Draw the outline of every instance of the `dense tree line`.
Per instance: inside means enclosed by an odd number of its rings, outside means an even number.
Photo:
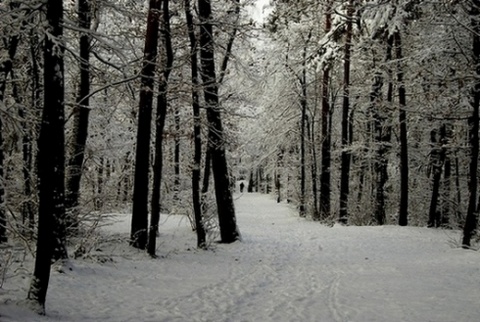
[[[86,241],[103,220],[102,213],[123,208],[132,209],[130,245],[156,257],[160,212],[187,214],[197,235],[197,247],[206,249],[212,240],[230,243],[240,239],[232,196],[235,180],[248,180],[248,192],[274,193],[278,202],[285,200],[298,206],[299,215],[315,221],[362,225],[389,224],[463,228],[462,246],[470,248],[477,232],[479,206],[478,179],[480,81],[480,1],[353,0],[275,0],[264,24],[249,19],[240,0],[190,1],[151,0],[147,2],[111,0],[43,1],[8,0],[0,3],[1,42],[0,65],[0,243],[36,243],[35,265],[28,298],[35,309],[44,314],[51,263],[68,264],[69,256],[80,257],[88,252]]]
[[[232,181],[228,154],[229,134],[222,124],[229,111],[224,107],[220,85],[228,79],[228,66],[243,19],[239,2],[187,1],[180,3],[163,0],[153,0],[145,5],[137,2],[112,0],[64,2],[59,0],[41,1],[12,0],[0,3],[1,24],[3,32],[0,50],[0,98],[2,114],[0,118],[0,242],[6,244],[21,240],[27,243],[37,241],[35,267],[28,298],[35,310],[44,313],[51,264],[59,261],[67,266],[69,256],[79,257],[88,251],[85,241],[102,221],[102,214],[105,210],[132,206],[132,222],[130,244],[155,256],[160,212],[179,212],[192,217],[192,227],[197,231],[199,248],[207,248],[219,233],[221,242],[230,243],[240,239],[231,190]],[[204,188],[200,185],[203,173]]]
[[[247,164],[252,173],[252,183],[265,191],[275,189],[279,200],[284,198],[297,204],[300,215],[323,221],[333,220],[351,224],[391,224],[457,228],[464,229],[463,245],[468,248],[477,228],[478,216],[477,179],[478,161],[478,70],[478,3],[474,1],[415,1],[411,0],[379,1],[302,1],[275,1],[265,28],[269,34],[267,42],[272,49],[261,53],[270,64],[260,71],[264,78],[266,90],[259,95],[273,97],[264,101],[262,123],[267,125],[256,134],[262,137],[256,151],[268,150],[268,154]]]

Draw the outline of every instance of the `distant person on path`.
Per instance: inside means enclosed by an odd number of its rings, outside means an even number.
[[[240,184],[240,191],[242,194],[245,186],[245,185],[242,181]]]

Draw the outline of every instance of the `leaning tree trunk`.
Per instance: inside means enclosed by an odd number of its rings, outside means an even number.
[[[80,81],[76,104],[73,109],[73,121],[72,136],[69,143],[69,156],[67,169],[66,194],[67,225],[74,230],[78,226],[77,209],[79,201],[79,195],[83,161],[84,161],[85,148],[88,135],[89,114],[90,108],[89,104],[90,84],[90,36],[87,32],[83,31],[80,37],[80,45],[79,43],[80,53],[79,59],[80,65]],[[91,13],[90,0],[78,0],[78,25],[81,30],[89,30],[91,26]]]
[[[467,214],[463,232],[463,239],[462,244],[464,248],[470,248],[472,238],[475,234],[478,226],[477,199],[477,175],[478,167],[479,145],[479,117],[480,95],[480,82],[478,78],[480,74],[480,0],[473,0],[472,7],[470,12],[471,18],[471,25],[473,41],[473,66],[475,66],[475,75],[477,76],[472,93],[471,103],[472,109],[472,114],[469,118],[468,122],[469,128],[469,138],[471,153],[469,180],[469,200]]]
[[[148,234],[148,202],[149,188],[150,144],[152,114],[154,78],[156,66],[159,23],[161,0],[150,0],[147,21],[147,29],[145,39],[144,55],[141,76],[141,87],[138,118],[138,128],[136,146],[134,185],[130,243],[134,248],[145,249],[147,244]]]
[[[44,58],[44,84],[45,88],[43,116],[38,143],[38,153],[37,164],[38,170],[39,216],[37,246],[34,272],[28,295],[29,300],[41,314],[45,314],[45,303],[50,274],[51,260],[54,252],[66,252],[66,249],[54,249],[63,243],[56,240],[63,237],[54,231],[59,228],[59,222],[64,219],[65,211],[64,204],[65,200],[64,191],[64,164],[65,158],[64,135],[64,79],[63,46],[58,46],[63,34],[62,22],[63,16],[63,1],[49,0],[46,7],[47,29],[50,37],[45,37]]]
[[[223,127],[219,106],[218,88],[216,78],[214,55],[214,48],[213,31],[211,19],[211,3],[207,0],[198,0],[198,6],[200,22],[200,56],[204,94],[207,111],[207,117],[209,125],[209,149],[211,153],[213,172],[221,238],[221,242],[230,243],[240,239],[240,234],[237,227],[232,194],[230,190],[230,181],[226,157]]]
[[[200,184],[201,154],[202,147],[201,134],[201,122],[200,113],[199,92],[198,59],[197,55],[198,49],[194,26],[190,6],[190,0],[185,0],[185,12],[187,23],[189,40],[190,40],[191,67],[192,93],[192,103],[194,122],[194,127],[193,131],[194,139],[194,152],[192,176],[192,197],[195,220],[195,225],[197,237],[197,248],[206,248],[206,235],[201,204]]]
[[[401,38],[400,31],[396,31],[394,34],[394,44],[396,53],[397,65],[397,74],[399,102],[400,144],[400,194],[399,217],[399,226],[406,226],[408,223],[408,197],[409,179],[408,150],[407,125],[406,102],[406,95],[405,86],[403,78],[404,74],[403,73],[402,59],[403,59]]]
[[[344,73],[343,96],[342,119],[342,142],[341,165],[340,194],[340,211],[339,222],[346,224],[348,220],[348,206],[349,190],[350,160],[351,158],[350,153],[347,149],[350,141],[349,138],[349,120],[350,98],[350,62],[351,52],[352,30],[352,24],[353,6],[352,1],[349,1],[347,11],[347,19],[344,61]]]
[[[159,84],[159,93],[157,98],[156,125],[155,150],[155,163],[153,169],[153,181],[151,207],[151,216],[148,240],[147,252],[153,257],[155,256],[156,243],[156,239],[159,226],[160,210],[161,183],[163,168],[163,134],[167,111],[168,80],[173,62],[173,52],[170,31],[170,23],[169,0],[162,0],[163,4],[162,13],[163,11],[162,28],[162,42],[161,46],[164,51],[164,56],[162,59],[163,77],[161,77]]]

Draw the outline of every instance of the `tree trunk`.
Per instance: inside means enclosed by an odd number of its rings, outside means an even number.
[[[248,184],[247,191],[249,193],[253,193],[254,189],[255,182],[254,181],[254,177],[253,179],[254,175],[254,170],[251,170],[250,172]]]
[[[205,158],[204,173],[202,185],[201,196],[202,214],[204,214],[206,210],[207,205],[206,204],[206,195],[209,190],[211,171],[211,163],[212,165],[211,156],[211,152],[209,146],[207,145],[205,153]]]
[[[324,66],[322,84],[322,106],[321,125],[322,145],[321,149],[322,153],[321,164],[320,187],[320,216],[322,220],[330,216],[331,208],[331,155],[331,142],[329,132],[329,118],[330,110],[329,97],[330,75],[330,65]],[[328,6],[326,10],[325,25],[325,33],[328,33],[331,29],[332,20],[331,13],[331,5]]]
[[[443,150],[444,155],[445,153],[444,171],[444,175],[442,184],[443,188],[442,196],[441,201],[441,225],[447,228],[450,223],[451,207],[451,173],[452,171],[451,156],[450,156],[446,146],[448,145],[451,140],[452,136],[452,124],[446,124],[444,128],[445,132],[445,140]]]
[[[197,41],[195,34],[195,30],[193,22],[193,18],[190,7],[190,0],[185,0],[185,9],[190,45],[191,64],[192,96],[192,103],[194,122],[193,136],[194,138],[194,152],[192,176],[192,194],[195,223],[197,238],[197,247],[204,249],[207,247],[206,242],[206,234],[204,225],[204,221],[201,204],[200,184],[201,154],[202,147],[201,132],[201,121],[199,97],[198,55],[197,54],[198,50]]]
[[[82,168],[84,159],[85,148],[88,135],[89,113],[90,109],[88,96],[90,93],[90,35],[86,32],[82,32],[79,45],[80,51],[79,62],[80,60],[80,80],[76,103],[73,109],[73,123],[72,134],[69,144],[69,156],[67,168],[66,195],[67,226],[73,229],[77,228],[78,224],[78,216],[77,209],[79,201],[79,195],[81,178],[83,170]],[[78,0],[78,22],[79,28],[89,30],[91,26],[91,15],[90,0]]]
[[[399,105],[400,109],[399,112],[400,134],[400,194],[399,217],[399,226],[406,226],[408,223],[408,202],[409,176],[408,153],[407,125],[406,102],[406,95],[405,86],[403,78],[403,73],[402,58],[403,60],[401,37],[399,30],[394,33],[394,44],[396,53],[397,65],[397,79],[398,83]]]
[[[133,201],[130,244],[136,248],[145,249],[147,244],[148,214],[149,181],[150,151],[150,144],[152,113],[153,97],[153,88],[157,55],[159,20],[161,5],[161,0],[150,0],[149,5],[142,71],[141,74],[141,87],[138,118],[138,128],[136,144],[135,167]]]
[[[283,163],[284,154],[284,150],[282,147],[277,154],[277,163],[276,161],[277,166],[275,176],[275,187],[277,195],[277,203],[280,203],[282,200],[282,186],[281,182],[282,178],[281,172],[284,167],[284,161]],[[254,185],[253,184],[253,176],[251,172],[250,175],[249,186],[248,188],[250,193],[250,184]]]
[[[318,206],[318,193],[317,180],[318,176],[317,169],[317,158],[316,153],[314,133],[315,133],[314,120],[310,121],[312,122],[307,122],[307,136],[309,140],[309,150],[311,158],[311,163],[310,167],[311,173],[313,204],[312,216],[313,220],[320,220],[320,214]]]
[[[300,217],[306,217],[306,180],[306,157],[305,159],[306,131],[307,106],[306,69],[305,62],[304,60],[303,73],[301,80],[302,93],[301,102],[301,120],[300,124],[301,128],[300,135],[300,191],[299,212]],[[306,46],[304,49],[304,58],[306,55]]]
[[[386,197],[385,188],[388,178],[388,160],[387,156],[388,150],[388,145],[391,139],[391,126],[384,123],[389,122],[390,118],[388,111],[393,102],[393,77],[391,68],[387,67],[388,84],[386,101],[387,100],[387,106],[375,104],[374,115],[375,140],[378,146],[377,155],[377,159],[375,163],[376,187],[375,214],[375,219],[378,225],[383,225],[386,221]],[[371,99],[373,104],[381,95],[381,88],[383,85],[383,80],[381,75],[377,75],[377,82],[372,90]],[[388,67],[392,60],[392,52],[394,39],[393,36],[387,35],[387,41],[386,56],[385,61]]]
[[[440,211],[438,208],[440,193],[441,176],[443,167],[445,163],[446,152],[443,146],[445,143],[445,136],[446,132],[445,127],[445,123],[441,127],[440,131],[434,129],[431,134],[431,142],[433,147],[431,152],[431,156],[432,178],[432,193],[429,211],[428,227],[440,227],[442,223],[441,220]]]
[[[386,171],[386,162],[385,149],[383,140],[384,134],[384,126],[385,118],[381,113],[382,105],[381,92],[383,85],[383,77],[378,74],[374,77],[374,81],[372,87],[372,91],[370,95],[370,99],[372,104],[373,116],[374,117],[375,141],[378,146],[377,151],[377,159],[375,163],[376,183],[375,218],[378,225],[383,225],[386,219],[385,210],[385,196],[384,189],[387,179],[385,169]]]
[[[97,179],[96,188],[94,192],[95,193],[94,202],[94,206],[95,210],[100,211],[103,206],[103,197],[104,175],[104,171],[105,159],[102,155],[102,157],[100,157],[99,161],[96,167],[97,169]]]
[[[3,138],[3,125],[1,115],[0,118],[0,179],[2,183],[0,186],[0,243],[5,243],[8,241],[7,232],[7,218],[5,208],[5,190],[3,182],[4,182],[4,161]],[[0,100],[3,101],[3,96]]]
[[[175,125],[174,148],[174,191],[175,195],[174,198],[178,201],[178,194],[181,188],[180,187],[180,127],[181,129],[180,122],[181,122],[180,115],[179,107],[177,105],[175,112],[174,119]]]
[[[455,153],[455,175],[456,201],[456,218],[458,223],[464,224],[463,219],[464,219],[460,210],[460,206],[462,205],[462,198],[461,189],[460,178],[461,174],[460,173],[459,158],[456,152]],[[461,225],[458,226],[461,227]]]
[[[42,122],[38,144],[38,161],[39,218],[36,257],[33,276],[28,293],[28,299],[41,314],[45,314],[45,303],[50,274],[51,260],[55,253],[63,253],[66,257],[66,248],[58,249],[65,246],[64,237],[58,229],[62,224],[65,215],[64,166],[65,157],[64,136],[64,64],[63,57],[64,47],[57,44],[62,41],[63,30],[62,25],[63,21],[63,1],[49,0],[46,5],[47,31],[50,37],[45,37],[44,58],[44,82],[45,90]]]
[[[160,49],[164,49],[164,57],[162,61],[163,76],[160,80],[159,85],[159,93],[157,98],[156,125],[155,152],[155,163],[153,169],[153,181],[151,207],[151,215],[148,246],[148,253],[153,257],[155,256],[156,240],[158,230],[160,214],[161,187],[161,183],[163,168],[163,135],[168,103],[167,97],[168,93],[168,81],[173,62],[173,53],[170,29],[170,23],[169,0],[162,0],[163,4],[162,13],[163,11],[162,28],[162,42]],[[176,172],[176,181],[178,177]]]
[[[213,174],[214,178],[221,239],[222,243],[230,243],[240,239],[240,234],[237,227],[234,207],[232,195],[230,189],[229,175],[226,157],[222,122],[219,107],[218,89],[215,70],[213,30],[211,19],[211,3],[207,0],[198,0],[198,6],[200,22],[200,51],[203,86],[209,126],[209,148],[211,152]]]
[[[477,177],[479,150],[479,116],[480,94],[480,82],[478,78],[480,75],[480,23],[479,19],[480,13],[480,0],[473,0],[470,13],[473,42],[473,65],[475,69],[475,75],[477,76],[472,93],[471,103],[472,109],[472,115],[468,118],[469,132],[469,140],[471,151],[471,156],[469,174],[469,182],[468,186],[469,192],[469,197],[468,208],[463,233],[463,240],[462,242],[463,248],[470,248],[472,238],[475,234],[478,226],[477,199]]]
[[[347,5],[347,18],[346,35],[344,57],[344,72],[343,95],[342,120],[342,142],[341,165],[340,194],[340,213],[339,222],[345,224],[348,222],[348,207],[349,187],[350,163],[349,140],[349,121],[350,99],[350,62],[351,52],[352,30],[352,26],[353,6],[352,1],[349,1]]]

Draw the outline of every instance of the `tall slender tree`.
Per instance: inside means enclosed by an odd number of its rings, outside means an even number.
[[[377,153],[377,159],[375,163],[376,181],[375,220],[380,226],[386,223],[386,193],[385,188],[388,178],[388,157],[387,153],[389,149],[389,145],[391,138],[391,116],[389,110],[393,102],[393,73],[390,65],[392,62],[393,36],[384,31],[382,36],[386,36],[386,54],[385,63],[387,67],[387,81],[386,106],[382,98],[381,90],[383,86],[384,79],[380,73],[376,74],[370,97],[373,107],[373,111],[375,136],[375,140],[378,146]]]
[[[156,67],[159,26],[159,21],[161,6],[161,0],[150,0],[147,19],[147,28],[145,38],[144,54],[141,75],[141,87],[138,117],[138,126],[136,144],[135,167],[133,201],[130,243],[134,248],[145,249],[147,245],[148,233],[148,207],[149,187],[150,145],[152,114],[154,83],[154,79]]]
[[[230,243],[240,239],[240,234],[237,226],[232,194],[230,190],[230,181],[226,156],[223,125],[220,110],[220,106],[218,94],[218,86],[216,77],[214,53],[214,37],[212,25],[212,12],[210,0],[198,0],[198,7],[200,23],[200,40],[199,38],[200,50],[201,74],[203,83],[203,87],[209,127],[209,149],[211,154],[213,175],[214,180],[221,239],[222,243]]]
[[[162,0],[163,4],[162,10],[161,29],[161,36],[160,50],[162,51],[161,64],[162,69],[159,84],[159,92],[157,98],[157,106],[155,124],[155,158],[153,170],[153,180],[151,204],[151,216],[148,241],[148,246],[147,251],[151,256],[155,256],[156,242],[157,232],[159,227],[161,190],[161,184],[163,168],[163,135],[165,122],[167,113],[168,99],[168,81],[173,63],[173,51],[171,37],[170,23],[169,0]]]
[[[330,85],[330,71],[331,67],[328,63],[324,66],[321,85],[322,87],[322,101],[321,124],[321,137],[322,141],[321,152],[321,164],[320,187],[320,214],[321,218],[325,218],[330,215],[331,203],[331,129],[329,129],[330,105],[329,89]],[[325,33],[328,34],[332,27],[332,13],[331,15],[332,8],[331,1],[328,0],[325,15]]]
[[[311,37],[311,31],[306,40],[303,48],[302,57],[302,66],[301,75],[298,77],[301,89],[300,100],[301,115],[300,128],[300,189],[299,212],[300,217],[305,217],[307,212],[306,205],[306,137],[307,115],[308,102],[307,93],[307,70],[306,66],[307,46],[309,41]]]
[[[469,15],[473,41],[472,42],[472,58],[474,69],[474,73],[477,77],[472,89],[472,95],[470,103],[472,108],[472,115],[468,118],[469,132],[469,141],[471,150],[469,176],[469,182],[468,186],[469,194],[468,209],[463,231],[463,237],[462,244],[464,248],[470,248],[472,238],[476,232],[478,225],[477,192],[477,179],[479,148],[479,123],[480,101],[480,82],[478,78],[480,75],[480,0],[472,0]]]
[[[339,222],[346,224],[348,220],[348,209],[350,160],[351,156],[349,150],[348,152],[351,133],[349,133],[349,129],[350,91],[351,45],[353,29],[353,25],[352,21],[353,17],[353,1],[348,1],[347,6],[345,46],[344,49],[344,69],[343,92],[342,119],[342,142],[341,165],[340,194],[340,215]]]
[[[439,201],[440,193],[441,180],[442,170],[444,166],[446,157],[446,151],[444,146],[446,137],[446,125],[442,124],[439,131],[436,129],[431,131],[431,140],[432,146],[431,157],[432,179],[432,193],[429,211],[428,227],[438,227],[442,224],[441,219],[440,211],[438,205]]]
[[[198,45],[191,11],[190,0],[185,0],[185,13],[187,22],[188,34],[190,45],[191,75],[192,87],[191,91],[192,95],[192,103],[194,122],[193,136],[194,138],[194,150],[192,176],[192,198],[195,220],[195,225],[197,237],[197,247],[202,248],[206,248],[206,235],[201,204],[200,184],[201,154],[202,149],[201,130],[201,121],[199,97],[199,84],[200,84],[198,72]]]
[[[67,225],[74,229],[78,224],[78,220],[76,212],[76,208],[78,207],[79,199],[80,184],[83,171],[82,167],[84,161],[85,149],[88,133],[89,116],[90,108],[89,104],[90,84],[90,38],[89,30],[91,26],[91,0],[78,0],[77,11],[78,9],[78,26],[82,33],[79,42],[80,55],[79,53],[80,75],[80,79],[77,96],[76,103],[73,109],[73,124],[72,133],[69,144],[69,152],[67,169],[66,194],[66,209],[68,216],[68,221]]]
[[[59,222],[65,219],[65,189],[64,185],[65,174],[64,169],[65,165],[64,112],[64,65],[63,26],[63,1],[55,0],[49,0],[46,4],[46,15],[47,21],[44,54],[44,107],[38,145],[37,165],[38,169],[39,213],[38,233],[35,266],[32,279],[28,293],[28,300],[40,314],[45,314],[45,302],[50,276],[51,261],[54,254],[65,250],[53,249],[65,245],[57,239],[62,238],[58,233]]]
[[[397,75],[399,104],[400,142],[400,193],[399,216],[399,225],[405,227],[408,223],[409,175],[408,152],[407,122],[406,99],[406,93],[404,79],[402,45],[400,30],[396,30],[393,35],[397,64]]]

